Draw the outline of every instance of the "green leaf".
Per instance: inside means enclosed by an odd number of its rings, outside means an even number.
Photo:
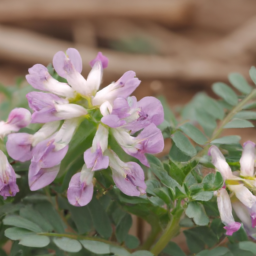
[[[209,191],[215,191],[219,189],[223,186],[223,180],[222,176],[220,172],[215,172],[217,173],[211,173],[205,176],[202,182],[204,190]]]
[[[228,103],[233,106],[237,104],[238,102],[238,98],[236,94],[229,86],[224,83],[218,82],[219,83],[214,83],[212,88],[215,93],[222,98]]]
[[[250,71],[249,69],[249,74],[251,78],[255,85],[256,85],[256,68],[255,67],[251,67]]]
[[[6,225],[8,225],[17,227],[26,229],[32,231],[36,233],[38,233],[42,232],[42,229],[36,224],[22,217],[18,216],[8,216],[4,218],[3,223]]]
[[[126,247],[129,249],[133,249],[137,248],[140,244],[140,242],[137,237],[128,234],[126,237],[125,242]]]
[[[229,248],[231,251],[233,255],[231,256],[255,256],[255,254],[248,251],[242,250],[239,248],[239,244],[231,244],[230,243]]]
[[[39,248],[47,246],[50,242],[50,239],[46,236],[44,236],[33,234],[34,235],[26,236],[20,240],[19,244],[24,245],[22,246],[33,247]]]
[[[180,128],[183,132],[199,145],[204,145],[207,141],[207,139],[203,133],[197,128],[191,124],[189,123],[183,124]]]
[[[130,214],[126,214],[118,224],[116,227],[116,236],[119,243],[123,243],[121,242],[125,241],[126,237],[127,236],[130,229],[132,225],[132,219]]]
[[[179,167],[174,163],[170,161],[169,160],[168,170],[168,174],[173,178],[181,185],[182,185],[186,177],[185,175]]]
[[[128,251],[121,247],[111,246],[110,247],[110,251],[112,254],[113,252],[115,256],[129,256],[131,255]]]
[[[219,218],[215,219],[214,219],[211,224],[210,227],[210,228],[214,233],[217,237],[219,240],[222,235],[223,235],[225,231],[224,226],[221,220],[222,219],[217,219]]]
[[[192,157],[196,155],[196,150],[187,137],[182,133],[178,131],[172,135],[172,138],[176,146],[185,154]]]
[[[112,232],[111,222],[106,212],[98,200],[94,197],[93,197],[92,201],[87,205],[88,209],[89,209],[94,226],[96,230],[102,237],[107,239],[111,236]]]
[[[21,209],[20,212],[20,216],[21,216],[35,223],[37,223],[37,225],[41,227],[42,230],[46,232],[53,231],[53,227],[43,218],[39,212],[34,210],[31,206],[26,206],[26,207]]]
[[[211,140],[211,144],[239,144],[239,142],[241,138],[240,136],[232,135],[230,136],[226,136],[216,139],[212,141]]]
[[[217,247],[211,250],[205,250],[197,254],[196,256],[233,256],[233,255],[228,248],[224,247]]]
[[[181,151],[176,145],[174,142],[169,153],[169,155],[172,161],[179,162],[188,162],[191,158],[192,157],[188,156]]]
[[[84,247],[86,249],[94,253],[99,254],[106,254],[110,253],[110,246],[109,244],[97,241],[89,240],[80,240],[80,242]]]
[[[243,242],[239,242],[239,248],[242,250],[248,251],[254,253],[252,254],[256,255],[256,244],[254,242],[248,241],[241,241]]]
[[[190,202],[188,205],[188,207],[185,212],[186,214],[189,218],[193,218],[194,221],[197,225],[202,226],[208,225],[209,221],[209,219],[205,212],[204,208],[203,207],[200,203],[194,202]]]
[[[62,238],[54,238],[53,240],[56,245],[61,249],[68,252],[79,252],[82,248],[81,244],[76,240],[64,237]]]
[[[164,248],[163,252],[171,256],[186,256],[186,255],[177,244],[173,242],[169,242],[167,246]]]
[[[237,73],[231,73],[229,76],[229,80],[232,85],[238,90],[242,93],[245,94],[249,94],[252,90],[251,86],[248,84],[246,80],[241,74]]]
[[[165,120],[167,120],[172,126],[176,126],[177,125],[177,121],[173,113],[168,105],[168,104],[166,100],[163,96],[159,96],[158,98],[162,104],[163,106]]]
[[[164,187],[160,187],[162,188],[156,188],[154,191],[157,196],[162,200],[163,200],[165,204],[169,205],[171,200],[169,195],[168,188]]]
[[[189,218],[185,217],[179,222],[179,225],[182,227],[193,227],[194,225],[193,221]]]
[[[50,223],[50,224],[54,229],[57,233],[64,233],[65,231],[65,225],[57,212],[53,207],[50,202],[44,201],[46,202],[41,202],[37,204],[34,206],[37,211],[42,215],[44,219]]]
[[[242,119],[235,118],[232,120],[223,127],[226,128],[247,128],[254,127],[254,125],[250,122],[246,120]]]
[[[30,231],[28,231],[28,230],[15,227],[11,227],[13,228],[9,228],[5,230],[5,236],[12,240],[19,240],[26,236],[31,235],[34,233]]]
[[[233,117],[243,119],[256,120],[256,112],[252,111],[241,111],[239,112]]]
[[[213,196],[213,192],[211,191],[202,191],[196,194],[197,195],[192,196],[192,199],[198,201],[209,201]]]
[[[197,253],[205,249],[205,245],[207,245],[209,248],[214,246],[218,241],[217,237],[215,235],[208,226],[203,226],[205,227],[197,227],[193,228],[183,231],[186,237],[187,243],[189,248],[192,253]]]
[[[139,251],[137,251],[131,254],[134,256],[154,256],[151,252],[143,250]]]
[[[215,118],[210,115],[203,109],[197,109],[196,112],[196,120],[203,128],[205,132],[208,136],[210,136],[215,128],[216,128],[217,124]]]

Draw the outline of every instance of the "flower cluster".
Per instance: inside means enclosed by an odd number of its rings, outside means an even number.
[[[221,174],[225,183],[222,188],[216,191],[218,207],[220,214],[221,219],[225,226],[224,228],[227,230],[226,235],[231,235],[235,232],[240,229],[241,223],[235,221],[232,214],[232,204],[235,211],[242,221],[245,219],[243,212],[249,212],[251,219],[249,222],[246,218],[246,226],[248,230],[256,227],[256,197],[251,191],[256,191],[256,180],[254,172],[255,158],[255,143],[248,141],[243,144],[243,152],[240,161],[241,170],[237,172],[233,172],[224,157],[220,150],[215,146],[211,146],[208,153],[212,158],[212,162],[215,167]],[[231,201],[228,191],[230,191],[234,197]]]
[[[86,80],[81,74],[82,70],[82,58],[76,49],[70,48],[65,52],[57,52],[53,58],[53,67],[59,76],[66,79],[66,83],[58,81],[51,76],[45,66],[37,64],[29,69],[29,73],[26,77],[28,83],[36,89],[44,92],[33,91],[27,94],[29,106],[33,111],[31,118],[31,123],[39,123],[44,125],[33,135],[25,133],[13,133],[9,135],[6,146],[9,155],[15,160],[23,162],[31,160],[28,174],[30,190],[38,190],[50,184],[56,177],[59,171],[61,162],[68,151],[69,143],[81,122],[86,118],[90,121],[90,113],[98,110],[100,117],[97,121],[97,130],[90,148],[84,152],[84,159],[85,163],[81,171],[73,176],[70,181],[67,196],[70,203],[77,206],[83,206],[89,203],[93,195],[93,172],[111,167],[113,179],[117,187],[124,193],[131,196],[138,196],[146,190],[143,170],[140,165],[134,162],[123,162],[109,146],[108,141],[110,134],[127,154],[138,159],[144,166],[149,166],[145,153],[153,154],[161,152],[164,146],[162,132],[156,127],[164,121],[163,108],[159,100],[153,97],[146,97],[138,101],[135,96],[129,97],[141,82],[133,71],[128,71],[117,81],[99,90],[102,81],[103,71],[108,65],[108,59],[100,53],[90,64],[92,68]],[[3,128],[4,135],[13,131],[17,132],[17,127],[22,127],[21,123],[17,125],[9,122],[10,126]],[[0,179],[5,182],[5,172],[0,168]],[[14,179],[9,181],[16,184]],[[8,195],[15,195],[14,191]]]

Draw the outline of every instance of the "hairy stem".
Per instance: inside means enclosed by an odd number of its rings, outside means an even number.
[[[179,209],[173,216],[171,221],[169,223],[161,236],[154,246],[152,247],[151,252],[152,253],[156,256],[164,249],[172,238],[178,233],[179,229],[179,221],[183,213],[183,209]]]

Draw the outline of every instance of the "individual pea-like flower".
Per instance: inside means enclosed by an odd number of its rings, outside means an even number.
[[[69,185],[67,192],[67,196],[69,203],[75,206],[84,206],[88,204],[91,200],[93,195],[93,182],[92,184],[93,178],[93,172],[92,170],[87,168],[85,164],[82,168],[81,172],[79,172],[72,176]]]
[[[240,164],[241,168],[240,177],[236,176],[232,173],[231,169],[226,161],[224,156],[216,146],[211,146],[209,150],[209,154],[212,158],[212,162],[216,169],[221,173],[224,180],[227,188],[232,192],[233,192],[236,197],[248,210],[251,216],[251,222],[254,228],[256,221],[256,197],[252,193],[245,185],[249,185],[250,188],[255,186],[254,170],[255,150],[255,144],[249,140],[248,142],[244,143],[244,147],[241,159],[240,160]],[[221,194],[224,195],[226,199],[228,195],[227,191],[223,187]],[[227,234],[232,234],[232,232],[227,232]],[[226,191],[226,192],[223,192],[223,188]]]
[[[75,96],[74,90],[67,84],[66,83],[62,83],[53,78],[49,73],[47,68],[44,66],[40,64],[36,64],[28,70],[30,72],[29,73],[26,77],[27,82],[36,89],[43,91],[47,91],[66,98],[74,98]]]
[[[103,112],[103,117],[101,120],[102,122],[110,127],[114,128],[121,127],[131,132],[132,134],[146,127],[152,123],[156,125],[160,125],[164,120],[164,115],[163,108],[161,102],[157,99],[153,97],[143,97],[138,103],[135,96],[126,98],[116,98],[113,104],[113,108],[109,107],[111,112],[109,114],[104,110],[104,106],[101,108]],[[105,104],[105,108],[107,107]]]
[[[79,105],[75,104],[69,104],[68,100],[59,97],[53,94],[48,93],[36,92],[31,92],[27,94],[29,106],[34,112],[32,115],[32,123],[44,123],[74,118],[87,115],[87,110],[83,107]]]
[[[10,113],[6,122],[2,121],[0,121],[0,139],[2,139],[7,135],[13,132],[16,132],[25,127],[29,125],[31,120],[31,116],[30,112],[26,109],[22,108],[14,108]]]
[[[131,196],[139,196],[146,193],[146,187],[144,173],[140,165],[134,162],[128,162],[126,163],[122,161],[121,160],[114,151],[108,149],[106,152],[109,158],[110,166],[112,170],[112,176],[115,183],[118,188],[125,194]]]
[[[8,198],[6,197],[15,196],[18,191],[19,193],[19,189],[16,183],[16,175],[13,168],[8,161],[8,160],[5,154],[0,150],[0,194],[4,199]]]
[[[248,141],[244,143],[243,148],[243,152],[240,161],[241,170],[240,175],[244,177],[253,177],[254,175],[255,154],[255,143],[251,142],[252,141]]]
[[[105,102],[106,101],[107,101],[111,104],[113,104],[114,100],[119,97],[123,98],[127,98],[139,85],[141,81],[137,78],[135,78],[136,74],[134,71],[128,71],[116,82],[114,82],[106,87],[97,92],[95,96],[93,98],[92,102],[94,106],[99,106]]]
[[[60,125],[60,121],[56,121],[54,122],[50,122],[43,125],[42,128],[37,131],[34,135],[25,133],[15,133],[8,135],[8,139],[6,144],[6,148],[8,153],[13,159],[18,161],[23,162],[30,160],[31,160],[33,147],[34,147],[40,142],[48,138],[55,132],[56,132]]]
[[[82,95],[82,96],[89,97],[95,94],[98,89],[99,89],[102,79],[103,72],[103,68],[106,68],[108,64],[107,58],[100,53],[91,63],[93,65],[92,69],[87,78],[87,80],[81,75],[82,69],[82,59],[79,53],[76,49],[70,48],[66,50],[66,55],[64,52],[60,51],[55,54],[53,60],[53,65],[55,69],[59,76],[65,78],[75,91]]]
[[[68,150],[68,145],[73,136],[76,129],[79,124],[79,119],[75,119],[71,120],[66,120],[63,124],[59,131],[54,134],[49,138],[40,142],[33,148],[32,155],[31,163],[29,169],[29,185],[31,190],[37,190],[42,188],[50,184],[56,177],[59,171],[60,166],[59,166],[61,162],[65,156]]]
[[[232,207],[229,195],[225,188],[222,188],[217,191],[217,202],[220,215],[222,221],[225,225],[224,229],[226,229],[226,235],[227,235],[231,236],[232,234],[240,229],[241,225],[241,223],[235,221],[232,214]]]
[[[100,124],[98,128],[95,136],[93,140],[93,144],[91,148],[87,149],[84,154],[84,160],[86,164],[87,167],[94,171],[107,168],[109,164],[109,159],[108,157],[103,155],[104,152],[107,148],[108,144],[108,134],[109,132],[107,128]]]
[[[159,153],[163,150],[164,146],[164,141],[162,133],[155,125],[156,124],[151,123],[151,124],[141,131],[137,137],[134,137],[130,135],[127,131],[121,128],[112,129],[113,136],[114,136],[116,140],[126,153],[138,159],[143,164],[147,166],[149,166],[148,160],[147,159],[145,155],[146,153],[151,154],[155,154]]]

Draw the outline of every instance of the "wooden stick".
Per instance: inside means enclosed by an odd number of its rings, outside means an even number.
[[[188,25],[191,20],[191,16],[193,11],[192,9],[193,4],[191,0],[133,0],[126,1],[124,0],[74,0],[70,1],[56,0],[46,0],[42,1],[30,0],[13,0],[11,1],[0,1],[0,22],[9,22],[25,20],[57,20],[76,19],[96,17],[124,17],[155,20],[166,23],[171,25],[178,26]]]
[[[192,58],[169,57],[165,57],[153,55],[136,55],[117,52],[109,50],[102,50],[105,55],[109,58],[110,64],[107,70],[108,73],[114,75],[118,78],[123,73],[128,70],[135,70],[139,78],[147,78],[154,79],[161,78],[193,82],[206,81],[226,80],[228,73],[235,71],[242,72],[245,76],[249,68],[245,66],[240,66],[232,63],[228,64],[201,58],[190,59]],[[84,69],[87,73],[90,69],[88,64],[96,55],[99,50],[81,45],[74,45],[73,43],[59,40],[21,29],[10,28],[4,26],[0,26],[0,59],[22,63],[30,66],[39,63],[46,65],[51,62],[54,54],[60,50],[64,51],[70,47],[74,47],[78,49],[82,56],[84,65]]]

